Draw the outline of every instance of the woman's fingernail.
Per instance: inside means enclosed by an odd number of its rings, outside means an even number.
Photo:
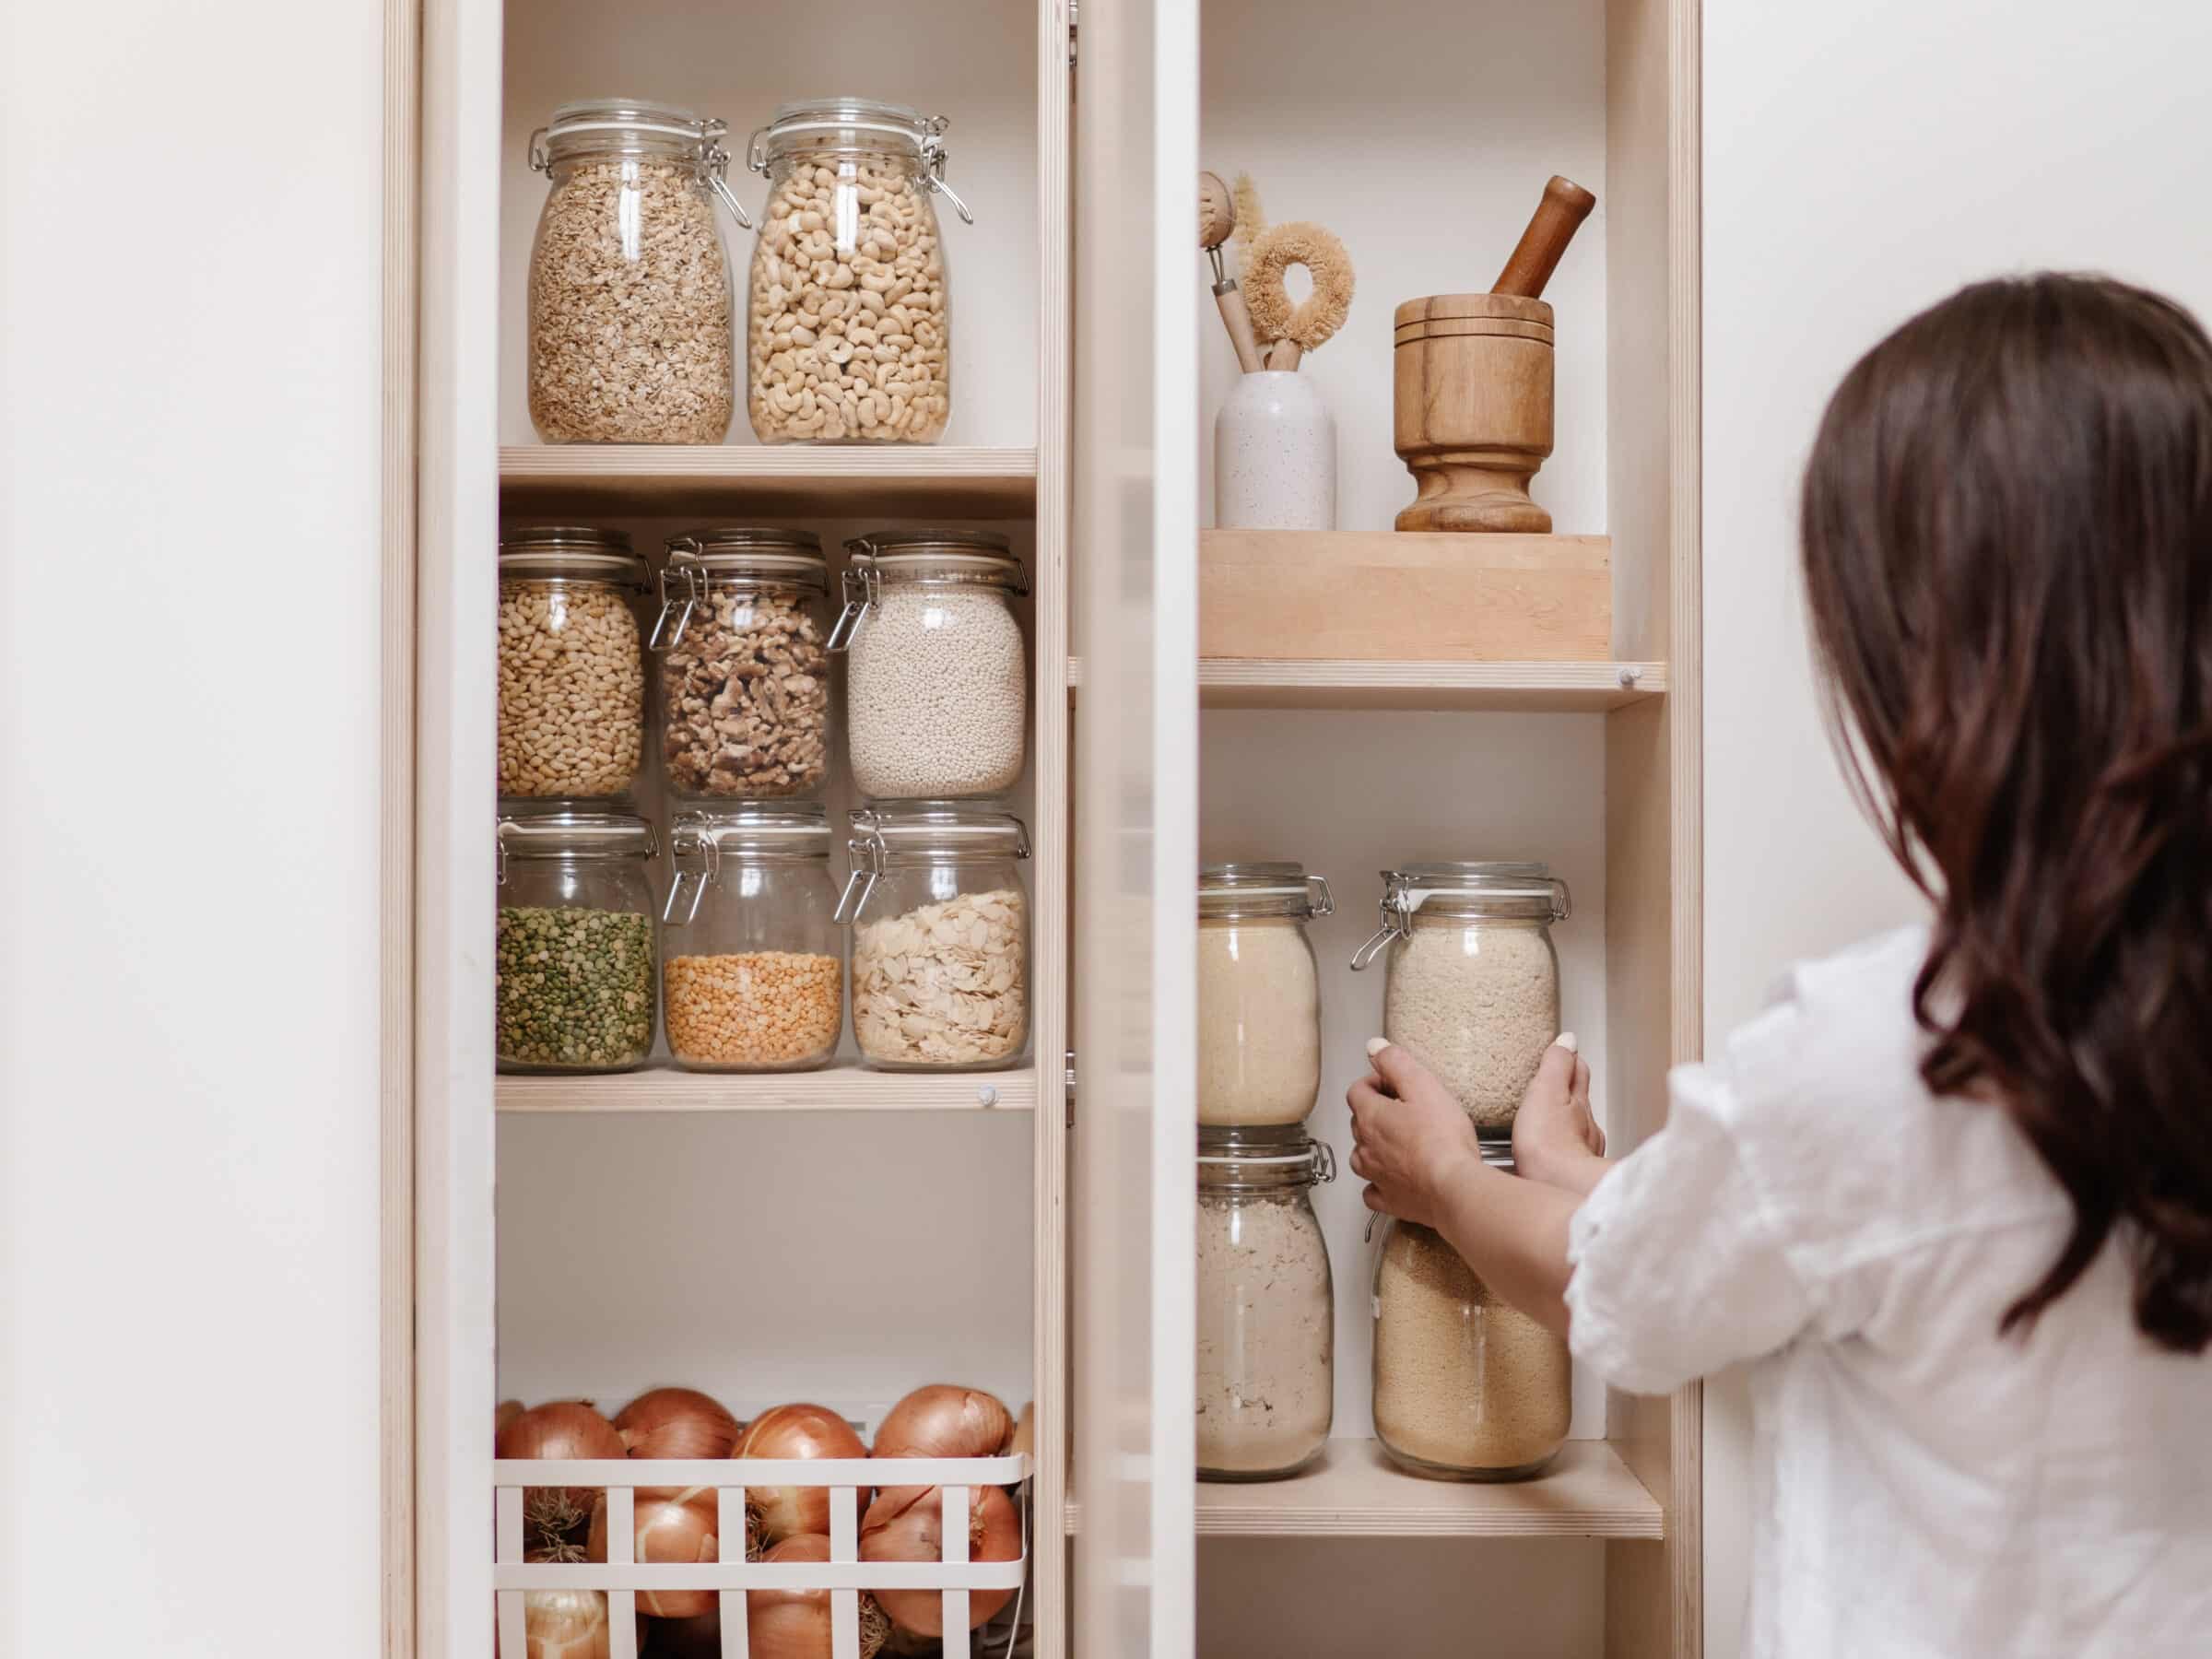
[[[1578,1041],[1575,1034],[1571,1031],[1560,1032],[1555,1040],[1555,1045],[1562,1048],[1571,1053],[1578,1053]]]
[[[1366,1053],[1371,1059],[1390,1045],[1385,1038],[1376,1037],[1369,1040],[1366,1046]]]

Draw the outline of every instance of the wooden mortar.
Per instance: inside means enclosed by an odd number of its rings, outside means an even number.
[[[1394,447],[1418,483],[1418,500],[1396,516],[1395,529],[1408,532],[1549,533],[1552,517],[1528,496],[1529,482],[1553,449],[1553,309],[1541,300],[1500,293],[1431,296],[1404,303],[1394,312]]]

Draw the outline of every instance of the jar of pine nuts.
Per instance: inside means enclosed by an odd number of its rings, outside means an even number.
[[[926,117],[911,108],[855,97],[782,104],[749,144],[748,162],[771,186],[751,261],[747,312],[747,410],[761,442],[935,442],[947,428],[951,390],[947,283],[933,196],[943,194],[970,224],[973,216],[945,182],[944,117]]]
[[[498,790],[502,797],[611,801],[629,794],[640,769],[643,738],[644,668],[637,609],[647,582],[647,564],[620,532],[579,526],[511,528],[501,538],[499,556],[498,726]]]
[[[680,815],[669,826],[674,876],[664,913],[662,975],[665,1027],[673,1061],[685,1069],[739,1072],[794,1071],[818,1068],[831,1060],[841,1034],[845,935],[836,921],[838,892],[828,869],[831,833],[822,806],[786,805]]]

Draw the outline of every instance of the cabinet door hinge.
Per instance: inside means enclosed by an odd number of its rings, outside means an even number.
[[[1076,1102],[1077,1085],[1075,1052],[1071,1046],[1065,1053],[1064,1088],[1065,1091],[1065,1124],[1072,1128],[1075,1121]]]
[[[1076,67],[1077,60],[1077,41],[1079,0],[1067,0],[1068,37],[1068,65],[1071,70]]]

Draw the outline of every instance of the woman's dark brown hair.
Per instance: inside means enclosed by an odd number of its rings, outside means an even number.
[[[2014,1119],[2073,1202],[2073,1232],[2047,1271],[2005,1314],[2002,1329],[2024,1328],[2071,1288],[2110,1240],[2128,1253],[2137,1326],[2165,1348],[2201,1353],[2212,1338],[2212,342],[2186,311],[2158,295],[2102,278],[2052,275],[1974,285],[1906,324],[1855,365],[1827,408],[1801,503],[1803,553],[1812,624],[1848,769],[1896,855],[1937,909],[1914,1006],[1932,1041],[1921,1071],[1937,1093],[1984,1098]]]

